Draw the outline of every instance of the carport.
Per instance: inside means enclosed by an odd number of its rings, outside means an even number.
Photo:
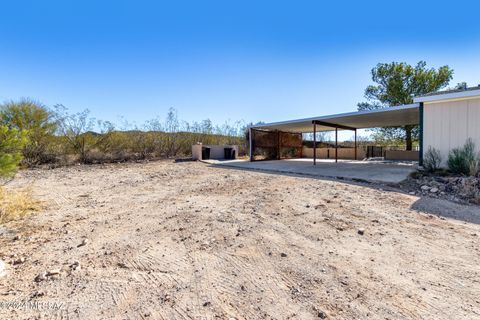
[[[273,151],[276,155],[277,160],[281,160],[281,153],[283,148],[301,148],[302,138],[302,133],[313,133],[314,140],[313,157],[313,163],[315,166],[317,162],[316,145],[316,133],[323,131],[335,131],[335,162],[338,162],[338,130],[350,130],[354,132],[354,140],[355,160],[357,160],[357,129],[375,128],[384,127],[397,127],[409,125],[417,125],[422,123],[421,119],[423,107],[422,103],[412,104],[367,111],[363,111],[308,118],[300,119],[257,125],[249,127],[249,133],[250,161],[255,161],[254,156],[254,152],[256,148],[265,148]],[[422,134],[420,134],[420,156],[422,153]]]

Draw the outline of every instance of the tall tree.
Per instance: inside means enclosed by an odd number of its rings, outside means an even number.
[[[376,85],[370,85],[366,88],[365,93],[366,102],[362,102],[358,104],[358,110],[371,110],[402,105],[414,103],[412,97],[437,91],[447,86],[452,78],[453,70],[447,66],[443,66],[437,69],[433,68],[427,68],[425,61],[419,61],[416,66],[412,66],[406,63],[400,63],[396,62],[388,63],[379,63],[371,72],[373,81]],[[385,128],[377,129],[377,135],[381,135],[390,139],[400,139],[405,141],[407,151],[412,149],[412,141],[418,138],[418,126],[412,125],[407,125],[400,128]]]

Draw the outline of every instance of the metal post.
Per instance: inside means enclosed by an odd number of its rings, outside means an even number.
[[[338,129],[336,126],[335,131],[335,161],[337,164],[338,160]]]
[[[252,135],[252,128],[249,128],[249,159],[251,163],[253,160],[253,149],[252,140],[253,142]]]
[[[279,131],[277,131],[277,160],[281,160],[281,145],[280,136],[281,132]]]
[[[314,140],[313,138],[314,143],[313,144],[313,164],[316,165],[316,125],[314,121],[313,126],[313,136]]]
[[[424,103],[420,101],[419,110],[419,165],[423,167],[424,140],[424,129]]]
[[[355,129],[355,140],[354,145],[355,151],[354,149],[355,156],[355,160],[357,160],[357,129]]]

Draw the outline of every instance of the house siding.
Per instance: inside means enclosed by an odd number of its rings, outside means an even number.
[[[425,102],[424,105],[423,133],[424,153],[431,147],[438,149],[441,153],[442,157],[442,166],[446,166],[448,155],[451,149],[463,146],[467,139],[471,138],[477,146],[477,151],[480,151],[480,97],[475,97],[477,98],[449,101],[435,102]]]

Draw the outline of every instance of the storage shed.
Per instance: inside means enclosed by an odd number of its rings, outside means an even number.
[[[192,145],[192,160],[208,160],[212,159],[217,160],[232,160],[237,158],[239,149],[238,145],[203,145],[201,142],[196,144]]]

